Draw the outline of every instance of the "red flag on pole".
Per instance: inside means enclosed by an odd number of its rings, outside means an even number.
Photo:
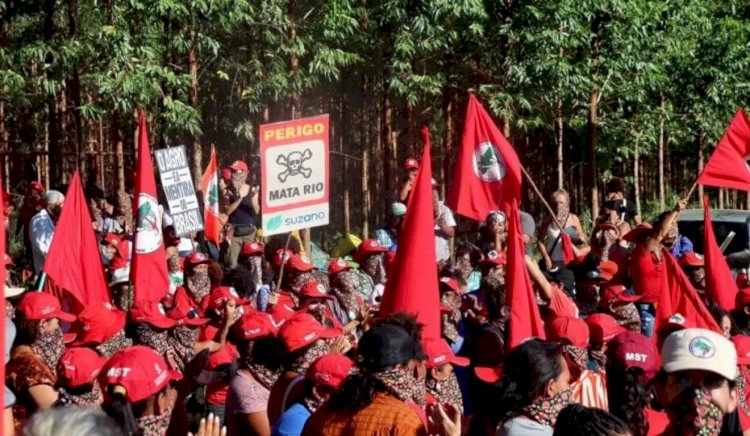
[[[571,263],[576,257],[573,247],[573,244],[569,235],[565,231],[561,231],[561,239],[563,259],[564,264],[567,265]]]
[[[521,175],[520,162],[512,146],[503,135],[474,95],[470,94],[461,146],[453,171],[454,177],[446,198],[446,204],[460,215],[479,221],[483,221],[491,210],[506,209],[513,199],[520,199]]]
[[[54,286],[45,286],[45,290],[54,294],[62,300],[67,300],[74,305],[73,310],[77,313],[88,305],[99,303],[107,303],[111,301],[108,284],[105,278],[98,245],[92,224],[92,220],[84,193],[79,172],[75,171],[70,183],[63,206],[43,269],[47,276],[47,283]]]
[[[707,196],[704,196],[704,244],[706,295],[715,301],[723,310],[730,311],[734,309],[736,295],[739,291],[737,284],[717,242],[712,224],[710,208],[710,202]]]
[[[507,297],[511,311],[509,323],[509,334],[506,348],[507,352],[531,336],[545,339],[544,329],[535,294],[531,284],[529,274],[525,264],[525,255],[518,203],[514,200],[510,207],[508,217],[507,288]]]
[[[153,301],[158,301],[168,293],[169,283],[166,260],[166,251],[163,243],[162,226],[163,213],[157,201],[157,193],[152,159],[148,140],[145,113],[141,111],[139,121],[139,137],[136,180],[135,187],[135,200],[137,207],[135,228],[135,240],[133,249],[131,271],[131,281],[134,287],[134,303],[142,300]]]
[[[750,191],[750,166],[747,161],[750,157],[750,120],[741,107],[736,113],[733,119],[697,180],[699,184]]]
[[[382,317],[397,312],[406,312],[416,315],[418,321],[424,325],[424,338],[439,338],[441,334],[439,291],[435,245],[431,160],[429,137],[429,131],[425,126],[421,132],[424,145],[422,161],[407,207],[407,211],[401,228],[398,248],[395,259],[388,271],[388,277],[379,312]]]
[[[203,195],[204,209],[204,232],[206,240],[212,242],[218,247],[220,244],[220,239],[221,225],[219,219],[219,196],[218,173],[218,167],[216,154],[214,146],[212,144],[209,163],[202,177],[201,186]]]
[[[699,297],[695,289],[675,259],[668,250],[662,248],[662,253],[664,266],[663,287],[660,295],[656,313],[655,331],[657,331],[659,323],[677,313],[681,314],[695,327],[707,329],[722,333],[721,329]]]

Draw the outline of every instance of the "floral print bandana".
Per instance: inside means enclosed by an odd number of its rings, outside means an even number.
[[[739,394],[739,408],[745,413],[750,415],[750,405],[748,405],[747,396],[748,398],[748,381],[750,378],[750,367],[746,365],[740,365],[740,375],[736,378],[736,383]]]
[[[438,381],[432,378],[427,379],[425,383],[427,392],[435,397],[439,404],[449,404],[455,408],[459,413],[463,413],[463,400],[459,384],[455,373],[451,373],[445,380]]]
[[[137,426],[140,431],[141,436],[165,436],[171,419],[172,410],[171,408],[159,415],[150,415],[137,418]]]
[[[6,308],[5,306],[6,312],[6,317],[12,320],[15,319],[15,309],[13,305],[10,301],[6,300]]]
[[[196,302],[201,302],[205,296],[209,294],[211,290],[210,278],[207,270],[203,271],[192,271],[188,274],[186,274],[185,280],[185,284],[188,290]]]
[[[360,306],[358,301],[356,292],[358,283],[355,272],[356,271],[348,270],[339,273],[331,279],[331,292],[337,299],[349,316],[350,320],[355,319],[360,310]],[[353,314],[355,318],[351,318]]]
[[[723,423],[723,414],[716,404],[712,402],[710,392],[704,388],[689,389],[677,400],[678,406],[670,410],[672,416],[678,419],[672,420],[675,434],[695,436],[713,436],[719,434]]]
[[[566,389],[557,393],[549,398],[539,398],[523,409],[524,412],[535,421],[553,429],[558,415],[561,410],[571,403],[571,397],[572,393],[570,389]]]
[[[279,377],[281,372],[280,370],[272,370],[266,367],[256,363],[248,362],[243,365],[253,376],[255,380],[259,382],[261,385],[270,391],[272,387]]]
[[[570,214],[570,207],[568,203],[555,203],[556,211],[556,217],[557,221],[563,228],[566,227],[567,221]]]
[[[169,342],[167,330],[158,330],[146,323],[139,323],[136,328],[136,335],[140,344],[150,346],[165,358],[170,365],[174,368],[174,350]]]
[[[58,388],[59,398],[60,403],[67,406],[72,406],[91,407],[98,408],[101,397],[101,390],[97,381],[94,381],[92,388],[89,392],[81,395],[75,395],[70,393],[63,387]]]
[[[596,364],[599,369],[603,370],[606,366],[607,359],[606,352],[599,350],[590,350],[589,355],[590,359]]]
[[[312,345],[298,358],[290,366],[289,370],[303,375],[306,374],[307,370],[314,361],[330,352],[329,346],[325,344],[323,345]]]
[[[248,177],[248,171],[231,171],[231,185],[233,190],[235,194],[239,194],[241,187],[245,184]]]
[[[588,350],[585,348],[579,348],[572,345],[563,345],[563,351],[568,359],[567,359],[570,363],[574,364],[576,368],[570,368],[572,373],[576,372],[580,374],[583,371],[587,369],[588,359]],[[577,368],[577,372],[573,370]]]
[[[49,367],[54,369],[65,350],[65,344],[62,330],[58,328],[53,331],[40,333],[35,341],[30,346],[34,353],[40,357],[49,365]]]
[[[444,292],[441,298],[440,305],[449,307],[453,309],[451,313],[447,313],[441,314],[441,319],[442,335],[449,341],[453,343],[459,338],[458,325],[461,319],[461,314],[460,309],[461,305],[460,298],[453,292]]]
[[[99,354],[108,359],[112,357],[116,352],[133,345],[133,340],[125,336],[125,330],[121,330],[101,344],[97,345],[95,349]]]
[[[167,338],[169,343],[175,353],[175,359],[177,366],[177,370],[182,372],[187,364],[194,358],[194,348],[199,334],[198,329],[185,326],[178,326],[169,331]]]
[[[610,311],[617,322],[620,325],[631,331],[640,332],[641,330],[641,325],[640,316],[634,303],[631,302],[626,304],[610,305]]]
[[[370,256],[364,261],[360,268],[364,272],[372,278],[375,284],[384,284],[386,280],[386,273],[383,260],[383,253],[378,253]]]
[[[403,401],[408,401],[409,399],[413,399],[415,390],[416,380],[403,369],[392,369],[375,373],[372,375],[382,386],[387,392]],[[425,386],[423,382],[421,386]]]

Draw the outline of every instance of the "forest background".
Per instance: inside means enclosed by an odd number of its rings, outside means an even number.
[[[206,166],[210,144],[215,144],[222,167],[239,158],[248,162],[256,182],[259,163],[257,133],[259,124],[325,113],[331,115],[332,225],[319,230],[323,240],[341,233],[367,234],[383,223],[406,157],[419,155],[419,126],[428,121],[432,135],[433,172],[444,190],[451,180],[451,169],[460,140],[469,90],[480,98],[515,147],[522,162],[546,196],[562,186],[571,193],[572,210],[588,220],[599,209],[603,184],[612,176],[623,176],[632,188],[628,195],[648,219],[686,193],[736,110],[747,104],[750,85],[750,3],[744,0],[185,0],[0,0],[0,148],[6,185],[18,196],[28,181],[38,179],[47,186],[64,185],[77,167],[89,184],[96,184],[110,194],[124,188],[127,172],[133,169],[138,108],[147,109],[152,148],[187,144],[196,181]],[[710,193],[717,207],[749,208],[747,193],[712,189]],[[523,208],[539,218],[545,213],[526,182]]]

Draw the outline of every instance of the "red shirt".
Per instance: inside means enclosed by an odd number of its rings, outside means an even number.
[[[667,429],[669,425],[669,421],[668,417],[666,413],[650,409],[645,409],[644,413],[645,417],[649,424],[648,436],[657,436],[663,434]]]
[[[567,294],[555,284],[552,284],[552,290],[549,305],[550,312],[553,312],[554,316],[548,316],[545,321],[549,321],[552,319],[559,317],[579,318],[579,312],[577,306]]]
[[[234,363],[239,356],[235,346],[227,341],[225,346],[220,350],[210,355],[206,369],[211,371],[221,365]],[[229,381],[221,381],[209,383],[206,387],[206,392],[205,396],[207,404],[222,405],[226,403],[226,398],[229,386]],[[213,340],[219,331],[217,327],[210,325],[202,326],[199,336],[198,341],[204,341]]]
[[[637,245],[631,254],[630,259],[630,263],[633,282],[633,287],[636,295],[643,295],[641,302],[646,303],[654,303],[658,301],[662,289],[663,261],[657,258],[654,252],[646,250],[646,243],[644,242]]]

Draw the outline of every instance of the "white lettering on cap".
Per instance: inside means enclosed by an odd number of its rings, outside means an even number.
[[[642,362],[646,363],[648,357],[646,354],[638,353],[631,353],[629,352],[625,354],[625,360],[629,361]]]
[[[47,315],[56,312],[57,308],[53,306],[46,306],[41,309],[41,313],[44,315]]]
[[[132,368],[127,367],[113,367],[108,370],[107,375],[109,377],[127,377]]]
[[[304,337],[303,339],[307,342],[314,340],[317,336],[318,335],[314,332],[312,332],[305,336]]]
[[[440,363],[446,361],[446,357],[444,354],[433,359],[433,363]]]

